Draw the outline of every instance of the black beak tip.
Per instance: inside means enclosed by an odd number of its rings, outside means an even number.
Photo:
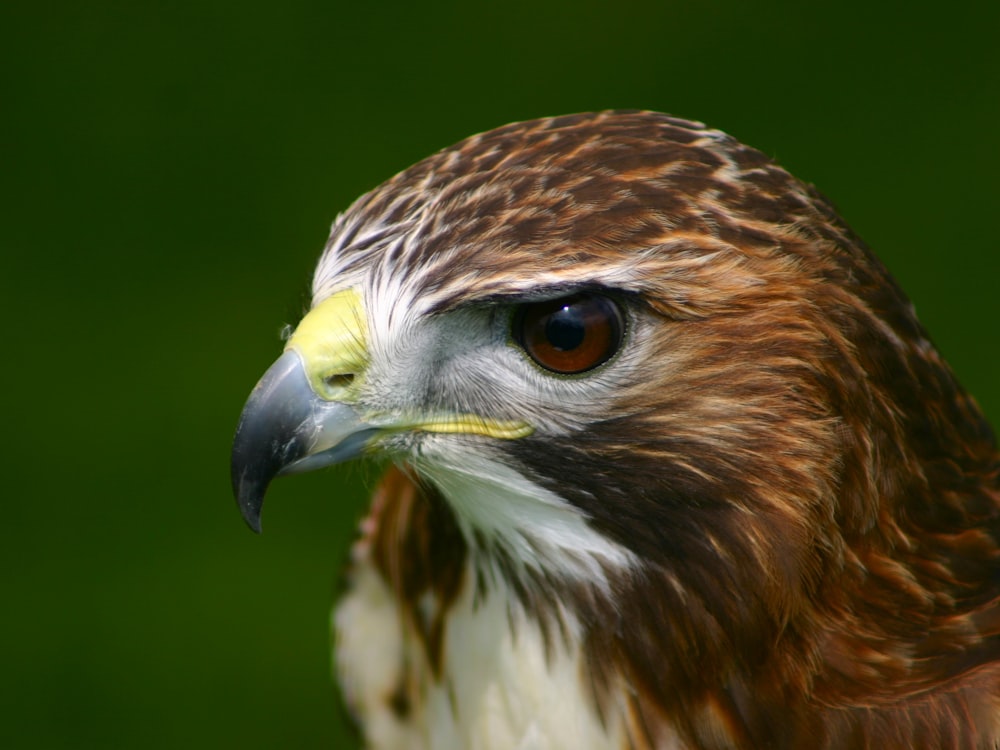
[[[241,512],[247,525],[254,533],[259,535],[262,531],[260,515],[252,510],[245,508],[241,508]]]
[[[234,491],[239,509],[244,520],[251,530],[258,534],[261,534],[261,515],[266,486],[261,486],[257,482],[242,480],[234,481]]]
[[[259,501],[252,498],[242,497],[237,501],[240,507],[240,512],[243,516],[243,519],[255,534],[260,534],[260,512],[263,505],[263,492]]]

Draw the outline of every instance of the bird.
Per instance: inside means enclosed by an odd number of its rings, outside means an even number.
[[[1000,747],[1000,459],[990,423],[938,352],[896,280],[821,194],[758,151],[704,124],[654,112],[617,110],[522,121],[470,137],[419,162],[362,196],[337,218],[314,273],[310,308],[247,400],[233,442],[232,486],[246,523],[259,532],[263,498],[273,478],[358,459],[383,470],[346,563],[345,590],[332,615],[336,669],[345,701],[367,748],[641,750],[962,750]]]

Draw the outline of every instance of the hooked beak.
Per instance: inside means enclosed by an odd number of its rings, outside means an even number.
[[[265,493],[272,479],[279,475],[315,469],[357,457],[379,430],[361,420],[354,408],[367,362],[367,328],[360,295],[352,288],[335,294],[318,304],[305,316],[288,342],[285,352],[266,372],[252,392],[243,410],[234,439],[231,466],[233,490],[243,517],[254,531],[260,533],[260,517]]]
[[[302,359],[298,352],[291,350],[285,352],[266,372],[252,392],[242,413],[233,444],[231,469],[233,490],[244,519],[255,532],[260,532],[260,518],[265,493],[272,479],[280,475],[320,468],[357,457],[379,430],[359,419],[352,406],[346,403],[320,399],[310,386]]]

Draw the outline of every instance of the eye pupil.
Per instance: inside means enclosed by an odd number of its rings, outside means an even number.
[[[512,332],[515,340],[536,363],[547,370],[562,374],[579,374],[595,368],[609,360],[620,348],[624,335],[624,316],[618,304],[608,297],[593,293],[581,293],[557,299],[522,305],[514,315]]]
[[[552,314],[545,325],[545,335],[549,343],[556,349],[560,351],[572,351],[582,344],[586,335],[585,323],[572,307],[567,306]]]

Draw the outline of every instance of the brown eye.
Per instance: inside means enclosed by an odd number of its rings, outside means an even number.
[[[521,305],[513,318],[513,336],[535,362],[544,368],[560,374],[577,374],[593,369],[610,359],[621,345],[624,333],[623,315],[618,305],[609,298],[591,293],[582,293],[557,299]]]

